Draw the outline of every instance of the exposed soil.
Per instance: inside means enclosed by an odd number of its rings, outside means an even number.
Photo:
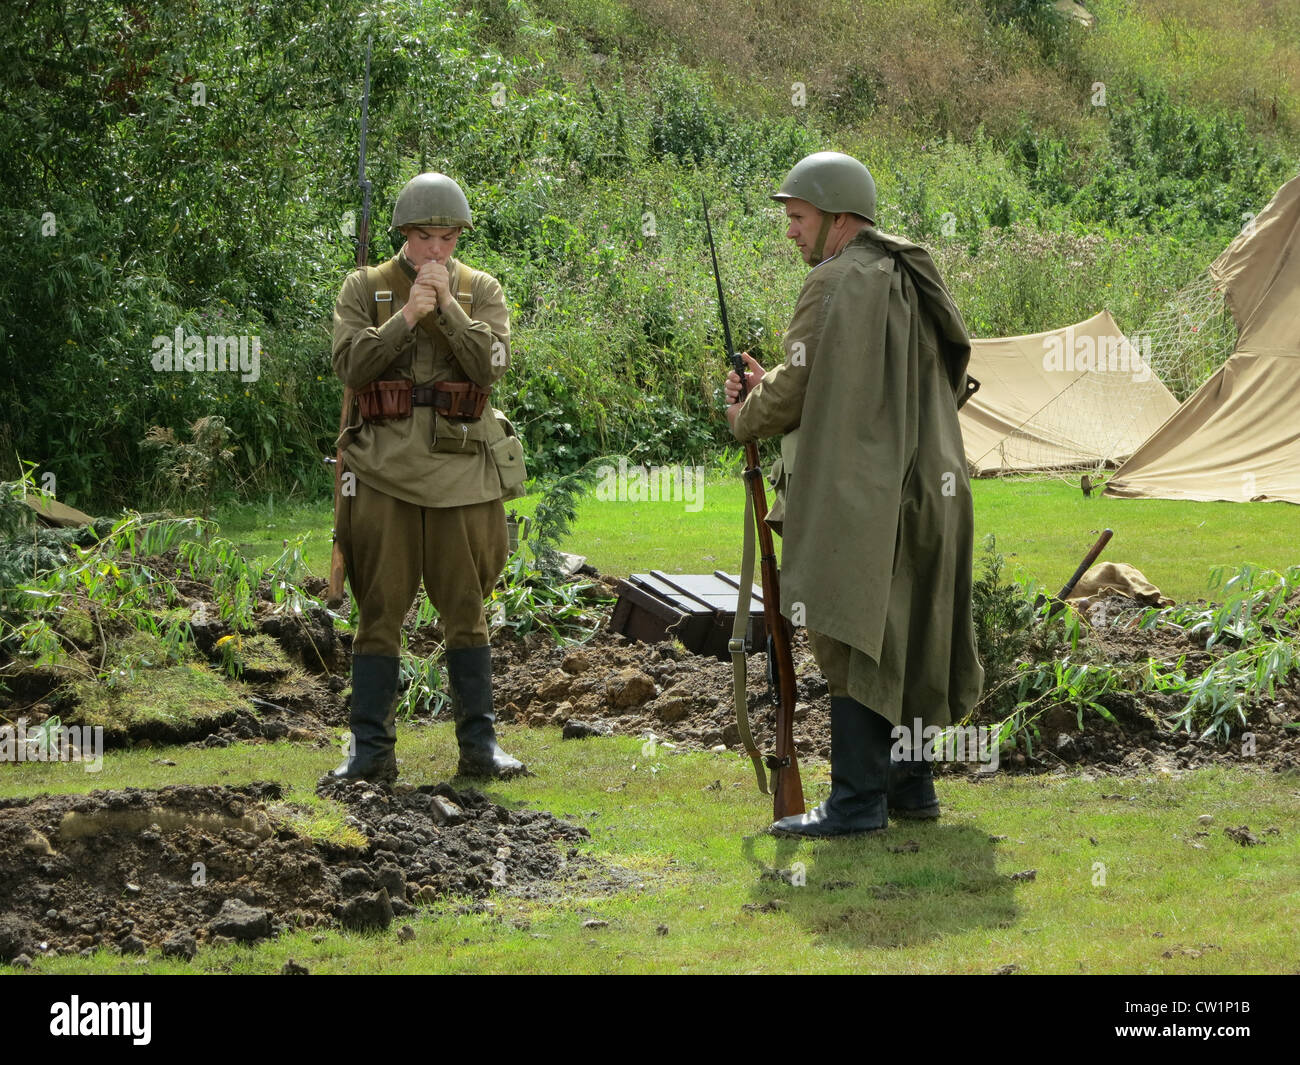
[[[290,928],[322,926],[381,930],[416,907],[452,895],[482,900],[492,891],[525,898],[552,897],[581,882],[584,892],[601,892],[623,886],[627,876],[576,850],[589,835],[586,829],[543,812],[505,809],[474,790],[456,791],[446,784],[394,792],[359,782],[323,782],[318,793],[348,805],[348,823],[366,837],[365,846],[347,847],[305,839],[293,826],[278,783],[259,782],[237,787],[213,786],[95,792],[88,795],[0,800],[0,892],[6,903],[0,922],[0,961],[109,947],[129,954],[155,950],[191,958],[199,945],[258,940]]]
[[[1213,764],[1244,764],[1276,772],[1300,768],[1300,678],[1293,677],[1288,685],[1277,687],[1274,699],[1264,701],[1252,709],[1247,727],[1238,725],[1229,744],[1169,730],[1161,718],[1181,710],[1182,700],[1153,691],[1116,692],[1100,700],[1116,718],[1114,725],[1086,717],[1087,731],[1080,732],[1076,714],[1058,709],[1040,719],[1040,743],[1026,764],[1032,768],[1050,768],[1079,763],[1121,773],[1196,768]],[[1174,627],[1139,628],[1139,622],[1147,606],[1119,596],[1094,601],[1085,614],[1092,634],[1111,664],[1144,664],[1151,658],[1172,661],[1181,657],[1189,679],[1200,676],[1229,647],[1207,652],[1205,633],[1190,636]]]
[[[294,928],[384,929],[420,905],[458,896],[470,908],[490,908],[489,892],[535,899],[618,890],[636,878],[579,852],[587,830],[544,812],[505,809],[474,790],[458,792],[446,784],[409,789],[322,781],[319,794],[347,805],[348,821],[367,841],[356,847],[309,840],[295,826],[295,810],[276,783],[95,792],[88,795],[0,800],[0,961],[102,949],[192,957],[201,946],[254,941]],[[651,738],[693,749],[741,749],[733,711],[731,663],[691,654],[673,643],[641,644],[602,630],[581,646],[558,647],[544,634],[494,640],[496,700],[502,722],[563,728],[566,740],[605,733]],[[345,723],[351,639],[318,607],[295,615],[263,594],[250,629],[236,635],[217,615],[209,585],[180,581],[196,646],[211,665],[220,664],[222,637],[237,635],[244,669],[232,708],[209,719],[105,733],[111,745],[189,742],[212,746],[280,739],[331,745]],[[1300,760],[1300,683],[1293,682],[1251,713],[1249,749],[1170,732],[1162,717],[1180,709],[1174,699],[1149,692],[1117,692],[1103,698],[1114,723],[1090,716],[1081,732],[1074,713],[1056,709],[1037,718],[1033,747],[1003,754],[1002,771],[1076,771],[1128,775],[1237,763],[1294,773]],[[1111,663],[1143,663],[1152,655],[1169,660],[1182,656],[1187,674],[1197,676],[1221,653],[1175,628],[1138,629],[1142,606],[1112,598],[1093,604],[1087,615],[1094,637]],[[793,641],[798,693],[794,740],[802,758],[830,756],[829,694],[802,631]],[[52,712],[76,724],[78,706],[50,670],[17,670],[9,659],[0,718],[26,717],[30,727]],[[775,717],[764,654],[754,654],[747,667],[750,720],[759,748],[770,751]],[[428,652],[437,638],[436,625],[410,632],[412,650]],[[936,763],[939,772],[975,773],[978,764]],[[1235,837],[1245,846],[1264,842],[1247,831]],[[307,590],[322,595],[324,582],[312,581]]]
[[[682,747],[707,749],[720,745],[742,750],[734,709],[732,664],[687,652],[669,641],[653,645],[633,642],[617,634],[602,632],[581,647],[557,648],[550,641],[534,637],[522,642],[502,643],[494,648],[496,696],[501,719],[534,726],[585,723],[602,732],[666,739]],[[793,649],[798,695],[794,729],[796,745],[800,753],[829,757],[829,693],[802,632],[796,632]],[[759,747],[775,728],[775,708],[766,677],[766,656],[758,653],[747,661],[747,690],[751,727]]]
[[[310,741],[323,746],[334,746],[339,727],[346,727],[348,712],[343,693],[349,684],[352,634],[337,631],[328,611],[315,606],[300,614],[286,613],[275,604],[264,588],[254,613],[256,634],[275,641],[283,657],[266,661],[249,655],[240,679],[252,696],[247,707],[200,742],[207,746],[224,746],[232,742],[283,739]],[[191,604],[190,628],[199,650],[213,661],[221,661],[216,642],[234,631],[220,619],[214,607],[211,587],[191,582],[196,597]],[[323,598],[327,585],[325,579],[310,577],[302,582],[305,592]],[[285,662],[302,670],[285,669]]]
[[[741,750],[733,709],[731,663],[688,653],[670,643],[645,646],[603,630],[581,646],[561,648],[539,632],[520,640],[501,630],[494,640],[496,698],[501,721],[567,727],[568,736],[614,733],[665,740],[686,748]],[[228,708],[207,718],[157,718],[104,733],[107,747],[189,742],[210,746],[284,739],[332,747],[347,721],[346,691],[350,666],[350,634],[336,631],[332,615],[317,606],[295,614],[261,588],[249,630],[237,634],[220,618],[210,583],[175,577],[197,650],[215,672],[222,662],[221,640],[238,636],[243,671],[239,688],[232,688]],[[1004,753],[1002,769],[1032,771],[1079,765],[1120,773],[1237,762],[1278,770],[1300,766],[1300,714],[1300,683],[1294,680],[1269,703],[1251,711],[1252,750],[1170,732],[1162,719],[1180,708],[1174,697],[1152,692],[1115,692],[1102,699],[1116,721],[1108,723],[1091,714],[1082,733],[1073,712],[1056,709],[1037,718],[1031,747]],[[1113,596],[1094,601],[1086,612],[1094,637],[1112,663],[1144,663],[1151,654],[1170,661],[1182,655],[1188,675],[1198,676],[1221,652],[1175,628],[1138,629],[1144,606]],[[0,718],[26,717],[29,728],[57,713],[66,724],[79,724],[77,703],[49,669],[22,670],[13,659],[2,663],[9,692],[0,696]],[[796,631],[793,650],[799,690],[794,739],[802,757],[829,758],[829,694],[802,631]],[[760,749],[770,750],[775,713],[763,654],[754,654],[747,665],[750,723]],[[411,651],[425,655],[438,647],[437,623],[417,629],[414,606],[407,622]],[[304,588],[313,595],[324,595],[325,581],[309,577]],[[84,649],[90,658],[100,657],[93,642]]]
[[[102,724],[105,748],[190,743],[221,747],[232,742],[289,739],[334,746],[339,726],[346,726],[348,708],[342,695],[349,681],[351,635],[337,631],[330,613],[316,606],[298,614],[275,602],[269,588],[260,588],[254,605],[252,626],[239,633],[221,618],[211,583],[174,575],[172,581],[180,598],[200,664],[223,676],[223,653],[217,644],[227,636],[239,639],[241,671],[223,706],[204,714],[183,713],[94,718],[93,724]],[[29,668],[0,649],[0,720],[23,720],[29,729],[56,715],[66,726],[92,723],[80,699],[78,679],[93,675],[116,656],[138,646],[145,637],[117,618],[93,623],[89,611],[80,614],[82,630],[72,621],[61,622],[59,634],[72,662],[61,668]],[[124,688],[125,701],[157,698],[152,682],[161,672],[147,652],[131,665],[134,675]],[[313,595],[324,595],[326,581],[309,577],[303,585]],[[161,572],[174,565],[174,555],[153,560]],[[159,601],[159,619],[167,605]]]
[[[670,643],[640,644],[603,631],[581,647],[559,648],[539,637],[494,647],[498,704],[502,719],[530,725],[568,726],[572,736],[611,733],[666,739],[682,747],[742,750],[734,715],[731,664],[687,653]],[[1111,724],[1090,713],[1081,732],[1075,712],[1052,710],[1036,720],[1031,748],[1006,753],[1002,770],[1038,772],[1066,766],[1086,766],[1096,771],[1121,774],[1194,768],[1212,764],[1247,764],[1275,771],[1300,770],[1300,729],[1288,726],[1300,722],[1300,685],[1294,678],[1290,686],[1278,688],[1275,701],[1252,712],[1249,743],[1236,736],[1228,745],[1180,732],[1172,734],[1159,716],[1180,709],[1178,701],[1154,692],[1115,692],[1101,700],[1116,720]],[[1086,617],[1107,658],[1114,663],[1143,663],[1151,656],[1173,659],[1183,655],[1188,676],[1197,676],[1215,660],[1204,641],[1171,628],[1138,630],[1137,621],[1147,607],[1117,596],[1093,603]],[[829,757],[829,693],[802,632],[796,630],[793,650],[799,695],[793,732],[800,756]],[[770,751],[775,724],[773,700],[765,677],[766,657],[751,655],[746,674],[751,726],[759,749]],[[979,765],[936,764],[941,772],[977,773]]]

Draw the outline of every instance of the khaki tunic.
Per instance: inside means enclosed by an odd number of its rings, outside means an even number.
[[[735,435],[742,441],[785,432],[776,480],[784,498],[782,612],[805,622],[816,657],[835,694],[847,694],[898,725],[920,718],[925,725],[943,725],[965,718],[979,698],[983,676],[976,652],[971,609],[973,510],[955,399],[964,392],[970,339],[927,253],[906,241],[866,228],[833,258],[810,271],[784,342],[786,360],[752,389],[736,420]]]
[[[400,312],[415,274],[401,253],[395,258],[401,279],[392,292],[391,315],[385,324],[375,328],[363,270],[347,277],[335,307],[333,360],[336,376],[355,390],[377,379],[405,379],[421,387],[444,381],[471,382],[488,389],[508,370],[510,355],[509,317],[501,287],[494,277],[478,271],[472,287],[472,319],[455,299],[429,314],[411,331]],[[356,413],[342,437],[347,469],[365,484],[413,504],[432,507],[458,506],[502,498],[502,485],[489,449],[507,434],[489,413],[474,423],[453,423],[428,406],[415,407],[410,418],[365,424]],[[457,293],[461,266],[455,258],[448,264],[451,293]],[[457,451],[435,450],[435,437],[442,438],[441,448],[457,447]]]

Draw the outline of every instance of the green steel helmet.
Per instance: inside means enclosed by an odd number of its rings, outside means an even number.
[[[861,216],[873,225],[876,206],[876,186],[870,172],[861,162],[843,153],[828,151],[811,154],[802,159],[789,171],[777,192],[771,198],[780,202],[792,198],[802,199],[827,214],[851,213]]]
[[[459,185],[451,178],[443,174],[430,172],[418,175],[405,185],[396,199],[390,228],[395,230],[408,225],[436,227],[461,227],[472,230],[471,213],[467,198]]]

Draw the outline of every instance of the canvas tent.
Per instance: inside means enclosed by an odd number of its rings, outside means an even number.
[[[1106,489],[1107,495],[1202,500],[1282,500],[1300,504],[1300,179],[1290,180],[1210,267],[1210,274],[1221,287],[1239,332],[1235,350],[1226,363],[1115,472]]]
[[[1108,310],[1087,320],[1058,330],[1010,338],[973,340],[969,374],[981,382],[981,388],[959,412],[965,450],[971,472],[977,476],[1076,468],[1092,469],[1121,462],[1177,409],[1178,403],[1151,370],[1146,357],[1125,338]]]

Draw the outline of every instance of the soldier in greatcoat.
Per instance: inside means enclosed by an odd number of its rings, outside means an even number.
[[[772,522],[783,535],[781,613],[806,623],[811,647],[831,693],[831,795],[811,812],[777,821],[772,831],[799,836],[833,836],[884,829],[890,816],[934,819],[940,811],[918,729],[962,721],[980,697],[983,675],[976,651],[971,610],[973,518],[970,488],[957,412],[965,393],[970,346],[965,325],[926,251],[875,229],[876,188],[866,166],[842,153],[820,152],[801,160],[772,197],[785,206],[789,236],[811,267],[783,342],[785,361],[767,373],[746,354],[750,392],[740,405],[738,376],[730,373],[726,386],[729,423],[741,442],[784,433]]]

